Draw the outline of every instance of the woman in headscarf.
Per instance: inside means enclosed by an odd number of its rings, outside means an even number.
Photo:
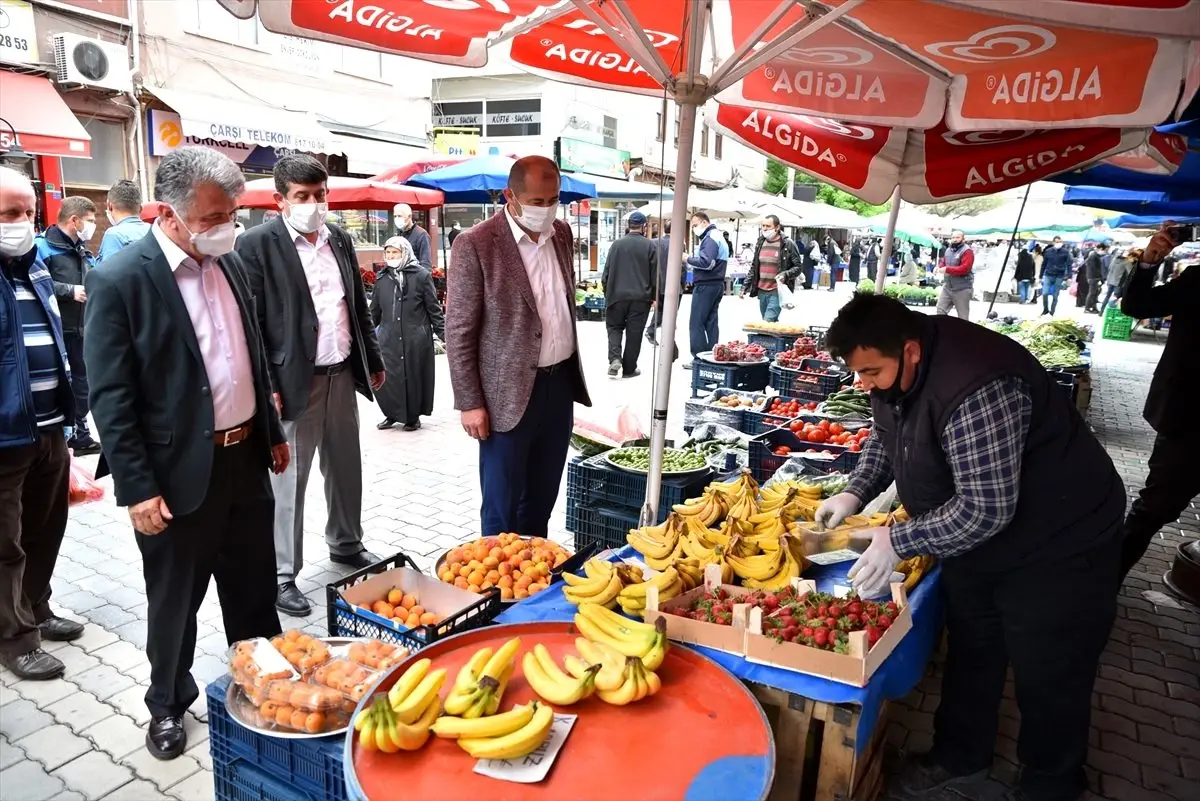
[[[388,378],[383,387],[375,392],[376,399],[386,418],[376,426],[383,431],[403,422],[406,432],[420,429],[420,415],[430,415],[433,409],[435,370],[434,334],[445,341],[443,310],[437,299],[430,272],[424,269],[416,258],[410,243],[402,235],[387,239],[384,248],[385,266],[377,276],[370,308]]]

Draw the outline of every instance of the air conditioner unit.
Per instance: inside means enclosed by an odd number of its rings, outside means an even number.
[[[54,34],[53,41],[58,81],[60,85],[92,87],[120,92],[132,91],[132,82],[129,64],[129,55],[125,45],[89,38],[75,33]]]

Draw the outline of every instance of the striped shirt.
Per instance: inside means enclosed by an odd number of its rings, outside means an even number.
[[[64,424],[65,416],[59,404],[59,389],[61,366],[61,356],[46,312],[27,275],[16,273],[8,277],[13,287],[22,331],[37,426],[44,427]]]

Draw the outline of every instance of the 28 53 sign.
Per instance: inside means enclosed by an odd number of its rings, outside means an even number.
[[[0,33],[0,48],[9,49],[26,52],[30,51],[30,44],[28,39],[21,37],[17,37]]]

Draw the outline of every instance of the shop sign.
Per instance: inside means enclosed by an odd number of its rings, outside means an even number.
[[[509,112],[487,113],[487,124],[489,127],[499,125],[519,125],[540,124],[540,111],[522,111],[518,112]]]
[[[147,111],[150,156],[163,156],[184,145],[197,145],[211,148],[223,153],[239,164],[244,163],[255,149],[254,145],[239,142],[213,138],[202,138],[184,135],[181,117],[175,112],[156,109],[151,109]]]
[[[564,171],[584,173],[627,180],[630,168],[630,152],[563,137],[559,139],[558,158],[560,168]]]
[[[482,128],[483,122],[483,115],[480,111],[471,113],[465,113],[434,115],[433,120],[433,124],[434,128],[441,127]]]
[[[433,149],[435,153],[448,156],[463,157],[473,157],[478,155],[480,139],[479,134],[439,132],[435,134]]]
[[[615,118],[606,115],[600,110],[585,104],[575,102],[568,105],[566,127],[570,132],[571,138],[593,144],[609,147],[616,147],[617,122]]]
[[[22,0],[0,0],[0,63],[19,64],[34,64],[39,61],[33,9],[29,3]]]
[[[307,38],[282,35],[275,37],[278,41],[277,54],[285,67],[295,73],[316,76],[324,75],[331,71],[326,68],[324,57],[325,52],[322,43]]]

